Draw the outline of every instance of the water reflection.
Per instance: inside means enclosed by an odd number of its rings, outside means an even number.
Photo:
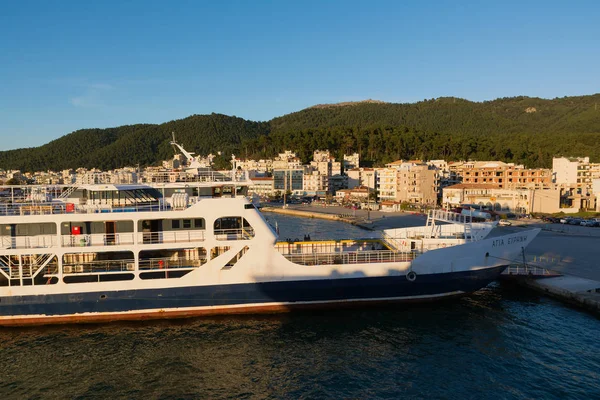
[[[415,306],[397,306],[270,315],[89,326],[78,326],[0,331],[2,346],[0,369],[4,371],[0,393],[4,397],[107,397],[227,397],[296,398],[349,397],[353,398],[410,396],[439,398],[447,396],[497,398],[499,389],[507,397],[535,397],[563,392],[567,397],[600,392],[597,366],[600,361],[596,336],[600,323],[597,319],[535,296],[526,296],[494,286],[460,300]],[[578,385],[570,384],[576,374]]]
[[[104,398],[108,397],[143,398],[392,398],[592,398],[600,396],[600,345],[596,337],[600,329],[600,320],[532,293],[494,285],[465,298],[430,304],[313,311],[261,316],[224,317],[204,319],[22,329],[0,329],[0,398]],[[345,224],[318,220],[300,220],[296,218],[289,223],[300,236],[310,229],[312,238],[331,238],[331,232],[322,232],[320,226],[325,223],[337,224],[330,230],[339,238],[364,236],[367,232]]]

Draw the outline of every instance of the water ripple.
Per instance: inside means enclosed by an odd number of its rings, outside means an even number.
[[[262,316],[225,317],[190,320],[24,329],[0,329],[0,399],[45,398],[63,399],[134,398],[184,399],[190,398],[283,399],[347,398],[416,399],[563,399],[600,398],[600,319],[535,294],[493,285],[471,296],[453,301],[420,305],[318,311]],[[313,225],[295,227],[299,233]]]

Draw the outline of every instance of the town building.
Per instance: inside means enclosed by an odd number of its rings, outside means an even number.
[[[438,201],[438,176],[436,167],[423,162],[419,160],[400,160],[386,164],[386,168],[377,169],[377,185],[379,200],[383,201],[404,202],[414,204],[434,206]]]
[[[485,209],[500,212],[529,213],[554,213],[562,211],[567,212],[576,212],[576,209],[565,207],[561,204],[561,195],[560,190],[551,188],[545,189],[515,188],[502,188],[496,184],[479,184],[463,183],[444,188],[442,201],[444,206],[452,207],[466,205],[477,205]]]
[[[492,184],[497,185],[501,188],[548,188],[552,186],[552,171],[548,169],[528,169],[523,166],[499,161],[470,161],[466,162],[455,162],[449,164],[449,170],[448,179],[451,181],[459,181],[466,184]]]
[[[368,197],[371,190],[367,187],[356,187],[351,189],[341,189],[336,192],[336,200],[341,203],[352,202],[364,202],[368,201]]]
[[[348,170],[346,170],[346,174],[348,177],[348,188],[351,189],[360,186],[365,186],[369,187],[374,190],[376,186],[376,170],[372,168],[365,168],[361,167]]]
[[[274,184],[274,177],[255,177],[251,179],[251,184],[248,189],[250,194],[256,194],[262,197],[269,197],[275,195]]]
[[[304,173],[303,169],[280,169],[278,170],[273,170],[273,187],[275,191],[280,191],[283,193],[288,192],[292,192],[292,193],[303,190],[303,179]]]
[[[327,192],[329,185],[329,180],[328,176],[319,174],[318,171],[312,171],[309,173],[305,173],[303,177],[303,195],[308,196],[325,196]]]
[[[351,155],[344,155],[343,158],[343,165],[344,171],[346,171],[360,167],[360,157],[358,153],[354,153]]]

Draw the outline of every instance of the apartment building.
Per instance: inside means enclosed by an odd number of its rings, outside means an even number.
[[[414,204],[433,205],[437,204],[438,196],[438,186],[437,171],[436,167],[423,162],[419,160],[400,160],[386,164],[386,168],[377,169],[377,188],[379,192],[379,199],[382,201],[409,202]]]
[[[398,189],[398,177],[399,171],[395,168],[376,168],[376,186],[378,194],[378,201],[396,201],[397,197]]]
[[[312,171],[312,172],[304,174],[303,179],[303,190],[308,194],[312,195],[327,192],[329,185],[329,176],[319,174],[318,171]]]
[[[274,190],[277,191],[278,190],[284,192],[291,191],[289,192],[299,191],[303,191],[303,179],[304,173],[303,169],[282,169],[278,170],[273,170],[273,174]]]
[[[478,205],[487,209],[502,212],[527,213],[555,213],[560,211],[571,212],[578,211],[574,209],[561,207],[561,197],[560,190],[551,188],[545,189],[515,188],[502,188],[496,184],[465,184],[463,183],[444,188],[442,200],[444,205],[453,206],[458,206],[466,204],[473,204]]]
[[[521,165],[516,165],[513,163],[506,163],[499,161],[470,161],[466,162],[455,162],[449,164],[449,179],[467,184],[490,184],[497,185],[501,188],[548,188],[552,186],[552,171],[548,169],[528,169]]]
[[[346,174],[348,177],[348,188],[350,189],[361,186],[366,186],[375,189],[376,185],[376,171],[372,168],[365,168],[361,167],[348,170],[346,170]]]
[[[274,195],[275,190],[274,189],[274,177],[255,177],[251,179],[252,184],[248,188],[250,194],[256,194],[262,197],[268,197]]]
[[[343,163],[344,171],[346,171],[360,167],[360,157],[358,153],[354,153],[351,155],[344,155],[343,158]]]
[[[553,160],[553,182],[564,188],[570,188],[575,189],[576,193],[581,194],[590,194],[594,191],[592,189],[594,179],[600,179],[600,163],[590,163],[589,157],[555,157]]]
[[[396,198],[397,201],[432,206],[436,205],[438,201],[438,189],[437,172],[435,168],[424,163],[412,163],[409,168],[400,170],[398,174],[398,190]]]

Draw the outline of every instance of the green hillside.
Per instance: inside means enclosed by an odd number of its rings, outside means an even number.
[[[0,152],[0,169],[19,169],[23,171],[54,170],[83,167],[92,168],[111,169],[139,164],[143,166],[155,164],[159,161],[172,158],[174,152],[169,143],[172,137],[170,133],[175,132],[177,141],[185,144],[186,148],[200,155],[220,151],[227,155],[238,150],[242,142],[269,133],[269,123],[254,122],[219,114],[195,115],[186,118],[157,125],[143,124],[104,129],[85,129],[79,130],[39,147]]]
[[[83,167],[109,169],[130,165],[151,165],[173,156],[173,150],[169,144],[171,132],[176,132],[177,138],[186,148],[199,154],[223,152],[223,162],[232,153],[242,157],[271,157],[286,149],[293,149],[306,163],[315,149],[330,149],[338,158],[344,153],[359,152],[366,163],[378,165],[401,158],[443,159],[494,159],[522,163],[532,167],[550,167],[553,155],[590,156],[593,161],[600,161],[600,94],[587,96],[567,97],[550,100],[524,97],[505,98],[483,102],[476,102],[455,98],[442,98],[407,104],[394,104],[371,101],[317,106],[276,118],[268,122],[255,122],[219,114],[198,115],[157,125],[144,124],[105,129],[84,129],[69,134],[38,148],[22,149],[0,152],[0,168],[29,171]]]
[[[523,163],[532,167],[550,167],[554,155],[588,155],[594,160],[600,161],[600,94],[590,96],[568,97],[551,100],[523,97],[505,98],[479,103],[456,98],[439,98],[411,104],[386,104],[360,103],[344,106],[314,107],[271,120],[271,133],[268,137],[270,148],[297,148],[303,158],[310,157],[302,149],[327,148],[337,151],[338,157],[343,152],[358,151],[363,159],[373,161],[375,165],[401,158],[408,159],[413,158],[430,159],[443,158],[448,160],[469,159],[494,159]],[[258,146],[254,150],[259,153],[262,147]]]

